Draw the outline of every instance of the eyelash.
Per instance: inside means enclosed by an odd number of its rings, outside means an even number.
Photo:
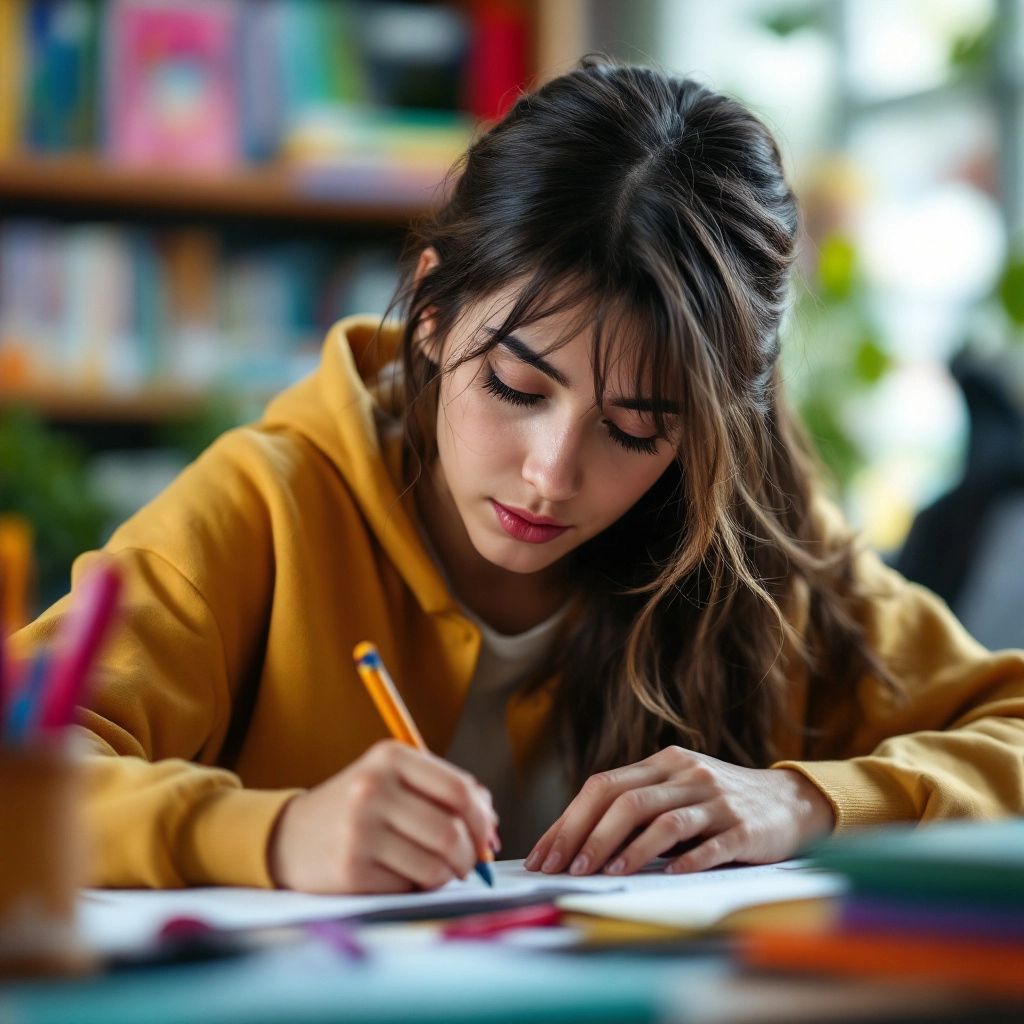
[[[494,372],[490,371],[485,378],[482,385],[485,390],[500,400],[517,407],[532,407],[542,400],[543,396],[521,392],[510,387],[498,378]],[[626,433],[606,419],[605,424],[612,439],[622,447],[631,452],[654,455],[657,450],[657,437],[638,437]]]

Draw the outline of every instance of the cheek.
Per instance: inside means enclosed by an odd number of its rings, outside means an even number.
[[[517,450],[517,432],[472,377],[466,381],[454,380],[438,411],[437,431],[439,454],[446,468],[456,469],[461,473],[503,465]]]
[[[603,525],[609,525],[632,507],[650,489],[672,462],[673,456],[645,456],[631,455],[616,459],[616,465],[608,471],[598,475],[594,482],[595,513],[603,520]]]

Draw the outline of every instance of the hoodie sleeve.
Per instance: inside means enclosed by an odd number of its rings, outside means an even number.
[[[971,637],[940,598],[889,569],[873,552],[863,551],[857,556],[856,573],[870,595],[863,618],[866,639],[904,689],[903,695],[891,695],[875,677],[863,677],[846,700],[838,699],[826,707],[812,696],[808,727],[822,732],[810,748],[819,759],[781,761],[772,766],[799,770],[825,794],[836,816],[836,830],[896,820],[924,820],[959,817],[996,817],[1024,813],[1024,651],[989,652]]]
[[[272,547],[254,443],[241,431],[226,435],[157,498],[115,532],[102,554],[116,563],[124,578],[122,615],[94,670],[87,702],[79,711],[85,797],[83,810],[90,852],[89,885],[128,887],[175,887],[203,884],[272,886],[266,861],[268,838],[281,808],[298,790],[261,791],[244,789],[238,775],[217,766],[239,688],[255,678],[261,658],[261,638],[272,590]],[[71,592],[13,638],[15,647],[23,657],[49,646],[97,552],[82,555],[73,566]]]

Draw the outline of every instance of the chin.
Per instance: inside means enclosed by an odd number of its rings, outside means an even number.
[[[506,571],[523,575],[527,575],[543,571],[564,557],[567,552],[560,550],[545,551],[541,546],[504,538],[489,537],[474,540],[474,546],[479,554],[493,565]]]

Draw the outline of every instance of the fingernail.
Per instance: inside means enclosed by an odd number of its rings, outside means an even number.
[[[542,866],[542,871],[547,872],[553,872],[557,870],[561,863],[561,854],[557,851],[553,851],[549,853]]]
[[[619,857],[604,870],[611,874],[620,874],[625,870],[626,864],[625,858]]]
[[[533,849],[524,862],[524,867],[528,870],[535,870],[539,859],[539,852]]]
[[[590,862],[589,856],[585,854],[580,854],[575,858],[570,867],[570,874],[579,874],[583,873],[588,869]]]
[[[491,836],[490,843],[491,849],[496,853],[500,852],[502,846],[500,838],[497,832],[493,831]]]
[[[680,866],[673,862],[671,862],[664,867],[664,872],[670,874],[674,874],[680,871]]]

